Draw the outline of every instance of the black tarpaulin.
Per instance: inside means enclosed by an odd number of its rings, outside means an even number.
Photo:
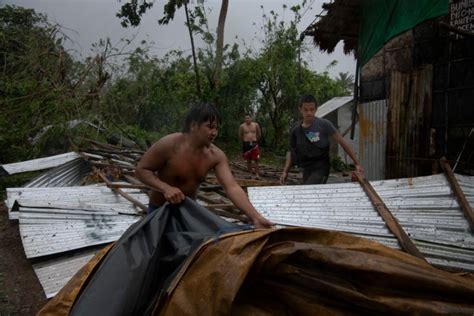
[[[206,209],[197,203],[187,198],[184,202],[178,205],[166,204],[142,220],[131,226],[115,244],[81,292],[72,310],[71,315],[146,315],[151,313],[155,302],[164,288],[171,282],[184,260],[198,247],[205,241],[217,237],[222,233],[242,230],[239,226],[226,221]]]

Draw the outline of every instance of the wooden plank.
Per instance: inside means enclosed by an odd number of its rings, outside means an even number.
[[[380,197],[367,179],[362,174],[358,172],[353,172],[356,176],[358,181],[364,190],[371,201],[373,205],[385,222],[389,230],[394,234],[403,250],[414,256],[415,256],[425,261],[427,261],[409,237],[393,215]]]
[[[95,168],[95,172],[97,172],[97,173],[106,184],[109,188],[110,188],[115,192],[119,194],[142,210],[145,215],[148,211],[148,207],[147,207],[139,201],[135,199],[127,193],[123,191],[116,187],[111,186],[112,184],[101,171]]]
[[[474,233],[474,215],[471,207],[465,196],[463,191],[458,182],[450,166],[445,157],[440,158],[440,164],[457,200],[463,212],[464,216],[468,222],[472,233]]]

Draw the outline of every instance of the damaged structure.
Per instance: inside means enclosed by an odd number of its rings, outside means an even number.
[[[354,55],[357,59],[356,84],[354,97],[358,112],[359,148],[359,157],[369,180],[376,180],[422,176],[432,174],[440,157],[444,156],[451,162],[456,171],[466,174],[474,174],[474,111],[472,105],[474,89],[474,23],[474,5],[472,1],[460,0],[412,1],[336,0],[322,5],[325,10],[304,32],[305,36],[312,37],[315,45],[323,51],[331,53],[338,43],[342,42],[345,53]]]
[[[63,154],[0,166],[4,176],[30,171],[47,170],[21,187],[7,188],[5,204],[10,220],[18,220],[21,238],[26,257],[34,261],[33,268],[48,298],[54,297],[70,278],[100,250],[106,245],[119,239],[130,226],[143,218],[147,210],[148,196],[146,187],[133,176],[134,167],[144,151],[95,142],[92,142],[87,150]],[[210,210],[232,222],[237,221],[245,224],[247,220],[227,198],[222,188],[211,173],[200,189],[198,200]],[[279,174],[274,168],[262,166],[261,171],[262,180],[246,179],[245,167],[243,163],[233,162],[232,167],[240,185],[244,187],[251,185],[276,185]],[[294,174],[289,179],[290,183],[298,183],[298,175]]]
[[[403,250],[426,262],[449,271],[474,271],[474,240],[472,232],[474,224],[471,206],[474,202],[474,176],[452,175],[448,165],[447,173],[424,177],[369,182],[362,178],[358,183],[335,183],[324,185],[300,186],[277,186],[278,170],[263,166],[261,174],[264,180],[245,179],[244,164],[233,162],[232,168],[242,186],[247,187],[250,199],[257,209],[280,227],[306,227],[310,229],[324,229],[342,232],[374,240],[391,248]],[[34,259],[33,267],[48,298],[54,297],[73,276],[99,253],[103,253],[103,247],[121,238],[130,227],[140,224],[148,198],[145,188],[131,175],[140,153],[113,147],[101,148],[97,144],[85,152],[78,153],[75,158],[47,171],[20,188],[8,188],[6,204],[11,219],[18,219],[21,236],[27,258]],[[198,193],[198,202],[230,223],[245,223],[246,219],[226,197],[211,174]],[[294,184],[302,180],[294,173],[289,180]],[[382,203],[393,218],[388,217],[380,211]],[[368,190],[367,186],[379,197],[378,202]],[[37,160],[35,168],[41,165],[42,160]],[[454,187],[448,175],[455,178]],[[225,228],[219,235],[229,233]]]
[[[167,204],[145,217],[148,189],[133,176],[135,166],[143,151],[94,142],[90,148],[66,155],[1,166],[4,174],[52,168],[20,188],[7,188],[7,204],[10,220],[18,220],[26,257],[34,260],[33,267],[48,298],[52,298],[39,314],[46,315],[104,315],[251,314],[272,315],[281,313],[306,314],[419,313],[474,314],[474,234],[474,176],[469,175],[472,158],[472,139],[458,131],[473,128],[472,109],[466,106],[473,77],[461,65],[472,65],[471,33],[462,34],[444,25],[448,8],[444,1],[389,2],[336,0],[324,6],[328,11],[305,31],[323,50],[331,51],[340,40],[345,41],[345,51],[355,53],[361,62],[354,103],[358,111],[359,155],[368,175],[355,174],[355,182],[302,186],[278,186],[279,170],[261,166],[262,180],[251,179],[241,174],[245,164],[231,163],[232,169],[240,185],[246,188],[251,202],[263,215],[275,223],[278,229],[253,230],[247,220],[229,200],[211,173],[201,187],[196,202],[189,199],[178,205]],[[384,21],[407,5],[413,10],[422,3],[434,10],[381,37],[381,47],[371,43],[362,51],[359,43],[369,35],[358,32],[355,27],[377,14],[382,15],[375,21]],[[350,104],[350,99],[345,98],[321,108],[318,115],[323,116]],[[430,49],[442,39],[449,50],[426,56],[419,49]],[[446,77],[463,77],[466,87],[455,79],[438,84]],[[453,109],[461,109],[462,121],[453,120]],[[454,174],[448,162],[458,167],[465,174]],[[288,183],[300,183],[299,175],[293,174]]]

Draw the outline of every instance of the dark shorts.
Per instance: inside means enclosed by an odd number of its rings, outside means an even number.
[[[242,152],[243,154],[242,155],[245,160],[259,160],[259,147],[257,142],[243,142]]]
[[[316,168],[314,169],[310,168],[306,168],[304,169],[303,170],[303,184],[307,185],[308,184],[324,184],[327,182],[329,174],[329,169],[327,168]]]

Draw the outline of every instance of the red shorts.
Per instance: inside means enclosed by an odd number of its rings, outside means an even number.
[[[243,153],[242,155],[245,160],[259,160],[259,147],[257,143],[255,142],[243,142]]]

